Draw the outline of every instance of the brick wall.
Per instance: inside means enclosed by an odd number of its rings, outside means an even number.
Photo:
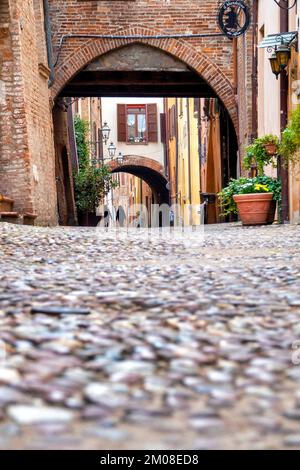
[[[237,99],[238,109],[239,129],[238,136],[240,156],[240,160],[243,160],[245,146],[249,144],[255,136],[257,129],[253,129],[252,116],[252,89],[253,81],[257,80],[256,76],[253,77],[253,51],[256,46],[253,42],[253,26],[251,23],[250,27],[245,35],[238,38],[237,45],[237,59],[238,67],[237,71],[238,85],[238,92]],[[253,8],[253,2],[252,0],[248,2]],[[257,106],[255,110],[257,113]]]
[[[29,166],[29,155],[24,94],[24,84],[21,67],[21,50],[19,38],[20,32],[20,27],[19,16],[17,6],[9,5],[10,1],[6,0],[1,4],[0,17],[0,69],[1,91],[0,122],[0,192],[12,196],[16,202],[16,210],[23,208],[32,212],[32,199],[29,191],[27,190],[30,185]]]
[[[45,52],[45,39],[41,25],[42,17],[36,0],[17,0],[10,3],[9,20],[7,24],[2,21],[8,17],[7,10],[1,12],[1,38],[2,62],[0,79],[5,83],[5,102],[1,109],[1,146],[0,191],[14,197],[16,210],[21,212],[28,211],[38,213],[37,223],[48,225],[56,224],[57,218],[55,176],[55,166],[51,109],[49,100],[48,73]],[[44,3],[40,0],[39,7]]]
[[[169,2],[158,0],[115,1],[111,2],[105,0],[96,2],[89,0],[50,0],[50,5],[53,34],[53,47],[57,55],[59,41],[64,34],[115,34],[128,35],[139,34],[143,35],[188,33],[220,33],[216,19],[217,10],[220,2],[216,0],[207,0],[203,3],[196,0],[173,0]],[[140,41],[162,49],[180,59],[204,77],[215,90],[225,104],[238,130],[238,125],[235,98],[232,87],[233,75],[233,66],[232,43],[229,39],[222,37],[205,38],[146,40]],[[100,55],[123,45],[137,41],[125,39],[84,39],[69,38],[64,43],[61,49],[56,69],[56,79],[52,92],[53,98],[60,92],[69,79],[90,61]]]
[[[1,0],[0,12],[0,191],[15,198],[17,210],[37,212],[39,224],[57,224],[57,198],[55,178],[55,160],[52,113],[49,98],[55,99],[69,79],[90,61],[103,54],[134,40],[67,39],[63,44],[56,68],[56,78],[50,94],[48,87],[47,55],[43,22],[43,0]],[[219,1],[179,0],[164,1],[158,0],[115,1],[97,0],[49,0],[52,26],[54,55],[58,53],[58,42],[64,34],[131,34],[219,33],[216,18]],[[153,46],[181,60],[205,78],[222,100],[231,116],[237,132],[240,126],[240,144],[247,140],[251,132],[251,46],[251,31],[239,41],[239,116],[233,85],[233,49],[231,40],[221,37],[209,38],[145,40],[140,41]]]
[[[238,135],[240,154],[240,158],[243,158],[245,146],[251,142],[253,130],[252,127],[252,59],[251,55],[252,49],[252,30],[250,29],[245,36],[242,36],[238,41],[238,94],[237,99],[239,114],[239,130]]]
[[[73,183],[72,175],[73,171],[71,161],[70,149],[68,131],[68,119],[66,109],[61,109],[58,105],[53,108],[53,116],[55,151],[55,172],[58,207],[58,222],[62,225],[76,225],[77,216],[75,206]]]

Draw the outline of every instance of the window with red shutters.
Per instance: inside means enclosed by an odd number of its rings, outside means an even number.
[[[117,107],[117,123],[118,131],[117,133],[119,142],[126,142],[126,105],[124,104],[118,104]]]
[[[157,105],[155,102],[150,104],[117,104],[117,111],[118,139],[119,142],[126,142],[132,144],[146,144],[149,142],[158,142],[158,128]]]
[[[126,105],[127,115],[127,142],[133,144],[144,144],[148,142],[148,138],[147,113],[147,109],[146,105],[135,104],[135,105]]]
[[[166,115],[165,113],[161,113],[160,116],[160,125],[161,137],[161,141],[162,143],[166,143],[167,137],[166,131],[167,133],[166,124]]]
[[[148,135],[148,142],[156,142],[158,141],[157,116],[157,107],[156,103],[152,103],[154,104],[148,104],[147,107],[147,115]]]

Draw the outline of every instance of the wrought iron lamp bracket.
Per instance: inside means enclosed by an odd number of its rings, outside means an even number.
[[[276,44],[267,47],[267,52],[269,53],[276,52],[278,47],[279,46],[283,45],[288,47],[291,48],[293,47],[296,51],[298,47],[298,41],[296,36],[294,36],[290,42],[285,42],[283,36],[279,34],[280,35],[276,36]]]

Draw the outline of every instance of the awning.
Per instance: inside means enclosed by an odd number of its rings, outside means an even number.
[[[297,32],[278,33],[269,35],[262,40],[258,47],[261,48],[274,48],[275,46],[279,46],[280,44],[289,45],[297,41],[298,36],[298,32],[296,31]]]

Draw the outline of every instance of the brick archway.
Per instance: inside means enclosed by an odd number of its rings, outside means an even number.
[[[124,168],[128,166],[137,167],[142,167],[153,171],[161,175],[166,179],[163,166],[157,161],[153,159],[146,157],[134,155],[126,155],[122,164],[120,164],[115,160],[111,160],[108,164],[112,172],[120,171],[124,171]]]
[[[132,155],[126,155],[122,164],[119,164],[116,160],[112,160],[108,165],[113,173],[120,172],[125,172],[139,177],[145,181],[150,186],[155,196],[156,201],[161,204],[165,203],[169,204],[169,191],[167,187],[168,181],[165,175],[163,166],[158,162],[147,157]]]
[[[161,50],[171,55],[180,60],[202,77],[211,87],[222,101],[227,109],[237,132],[238,130],[238,116],[234,92],[230,82],[218,65],[186,41],[172,38],[167,39],[144,39],[140,40],[132,39],[96,39],[86,40],[84,45],[75,47],[56,67],[56,78],[52,90],[52,96],[54,100],[57,97],[67,83],[88,64],[96,58],[102,55],[127,45],[137,43],[142,43]],[[118,35],[130,36],[135,35],[152,35],[159,34],[159,31],[152,30],[147,28],[133,27],[122,31],[118,31]]]

